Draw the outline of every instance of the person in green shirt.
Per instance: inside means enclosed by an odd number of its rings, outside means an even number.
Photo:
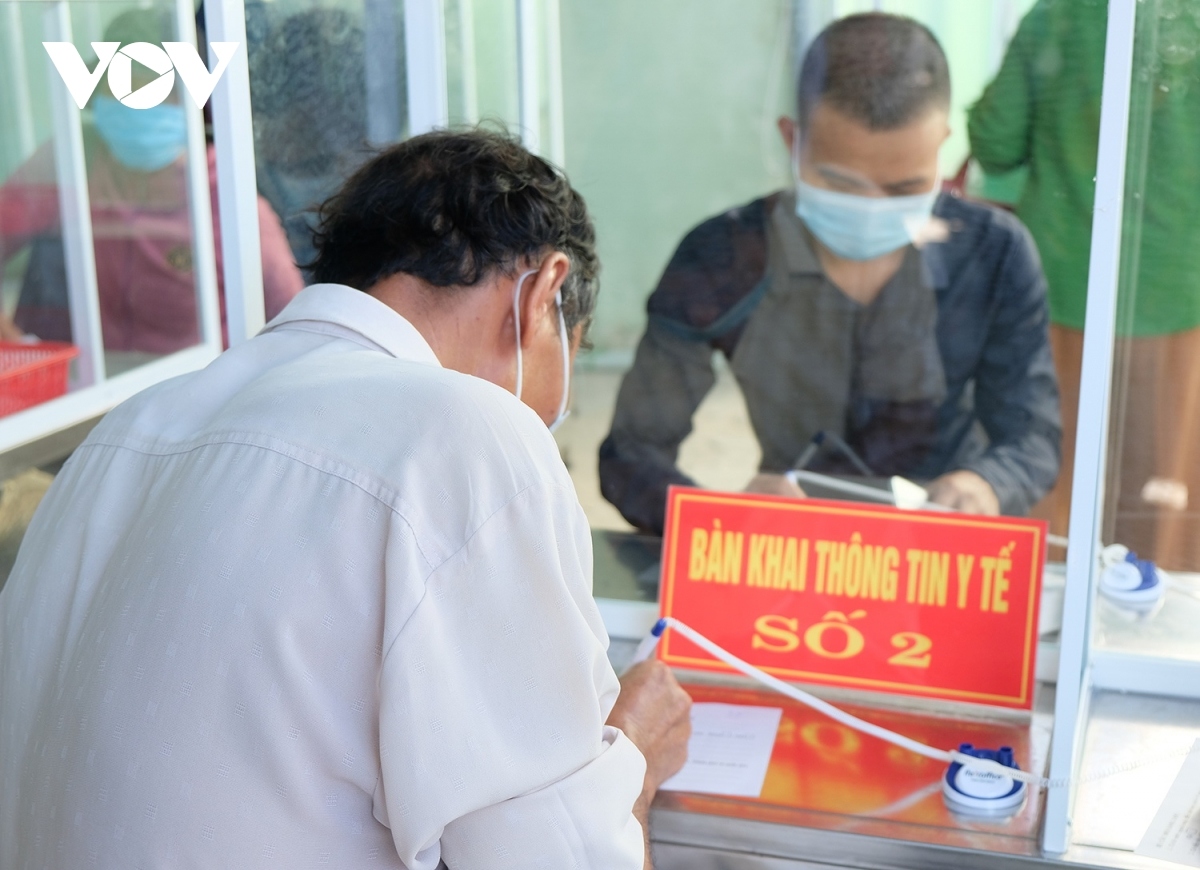
[[[1110,508],[1106,513],[1104,539],[1121,542],[1168,568],[1200,571],[1200,413],[1200,223],[1194,219],[1200,179],[1200,4],[1162,0],[1140,8],[1131,122],[1117,360],[1111,436]],[[1066,532],[1081,364],[1107,19],[1106,0],[1039,0],[1024,18],[1007,51],[1000,71],[969,114],[969,132],[973,156],[988,174],[1028,167],[1028,179],[1015,209],[1038,243],[1048,281],[1052,343],[1062,395],[1064,458],[1058,485],[1038,509],[1056,532]]]

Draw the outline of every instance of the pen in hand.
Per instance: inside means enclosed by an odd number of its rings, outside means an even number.
[[[663,633],[668,626],[667,618],[660,618],[655,624],[648,635],[640,642],[626,668],[625,672],[640,663],[650,658],[654,653]]]

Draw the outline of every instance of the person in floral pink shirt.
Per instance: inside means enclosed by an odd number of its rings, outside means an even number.
[[[134,364],[143,357],[165,355],[197,344],[200,339],[194,268],[192,223],[187,189],[184,116],[177,92],[164,104],[147,110],[129,109],[114,100],[103,82],[85,110],[83,133],[103,341],[108,355],[126,354]],[[71,326],[63,252],[58,183],[52,142],[45,143],[0,186],[0,272],[20,250],[31,249],[15,311],[3,327],[7,338],[29,333],[45,340],[71,341]],[[258,212],[266,314],[271,319],[301,290],[304,284],[279,219],[265,199],[258,197]],[[158,17],[153,11],[139,10],[119,16],[105,32],[106,42],[157,41]],[[207,155],[223,333],[227,337],[214,152],[210,145]]]

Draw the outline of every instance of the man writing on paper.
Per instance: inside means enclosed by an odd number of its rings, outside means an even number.
[[[478,132],[425,134],[385,151],[359,169],[324,207],[313,268],[316,279],[258,337],[225,353],[206,369],[153,387],[111,412],[65,466],[34,519],[0,603],[0,869],[164,866],[436,868],[644,867],[648,802],[686,754],[689,700],[662,665],[644,662],[619,684],[606,657],[607,637],[592,598],[588,525],[547,427],[565,408],[571,361],[595,304],[597,268],[593,230],[584,203],[559,172],[506,137]]]
[[[822,434],[847,442],[849,450],[817,455],[809,467],[821,471],[901,475],[927,482],[934,502],[976,513],[1024,513],[1053,484],[1058,470],[1060,431],[1057,391],[1047,338],[1046,288],[1036,251],[1025,228],[1009,214],[940,194],[939,151],[948,134],[950,83],[946,58],[932,33],[912,19],[876,13],[842,18],[817,36],[804,59],[798,85],[798,120],[780,119],[779,126],[796,172],[795,186],[708,219],[684,238],[648,302],[649,323],[619,394],[612,429],[600,452],[601,491],[635,527],[661,531],[668,485],[692,483],[675,466],[679,446],[691,430],[693,413],[714,383],[712,353],[724,354],[741,389],[762,453],[760,472],[747,489],[785,495],[804,494],[782,476]]]

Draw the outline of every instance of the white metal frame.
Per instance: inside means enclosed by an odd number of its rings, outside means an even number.
[[[52,84],[50,90],[53,130],[53,137],[64,261],[71,318],[72,339],[79,352],[72,386],[78,390],[104,381],[106,374],[100,316],[89,189],[83,142],[81,112],[47,58],[47,74]],[[43,28],[48,40],[73,42],[70,6],[66,0],[58,0],[44,9]]]
[[[78,390],[56,399],[0,419],[0,453],[17,448],[101,415],[142,390],[168,378],[201,368],[213,360],[217,355],[210,346],[200,344],[139,367],[90,387]]]
[[[516,0],[515,7],[518,42],[518,116],[516,120],[522,142],[531,152],[542,153],[559,166],[565,162],[565,131],[562,74],[561,19],[559,0]],[[407,86],[410,136],[447,126],[449,122],[444,0],[404,0]],[[472,0],[455,0],[460,24],[460,47],[463,60],[463,97],[465,121],[475,123],[478,113],[476,83],[474,21]],[[546,121],[543,125],[543,85],[545,89]],[[543,143],[543,126],[547,135]]]
[[[54,150],[73,342],[81,349],[69,394],[0,419],[0,454],[23,446],[100,415],[153,383],[205,366],[221,352],[222,344],[211,215],[207,157],[200,111],[190,107],[187,117],[187,178],[200,337],[199,344],[113,377],[107,376],[102,335],[89,191],[80,112],[48,57],[45,70],[49,80],[54,136]],[[74,41],[70,4],[65,0],[56,0],[43,8],[42,29],[47,41]],[[195,39],[194,20],[190,0],[176,0],[177,36],[184,41]],[[257,203],[255,198],[255,264],[261,288],[261,271],[257,255]],[[261,289],[256,293],[261,307]]]
[[[537,0],[517,0],[516,9],[517,18],[518,54],[519,129],[522,142],[530,152],[541,153],[541,98],[540,75],[540,41],[538,37],[538,26],[539,20]]]
[[[204,366],[221,352],[222,342],[206,144],[200,110],[187,112],[188,185],[200,343],[112,378],[106,375],[81,114],[48,58],[45,66],[50,79],[63,242],[74,343],[81,349],[70,394],[0,419],[0,454],[25,445],[95,417],[156,382]],[[243,0],[207,0],[205,7],[207,37],[210,42],[235,42],[240,46],[211,97],[228,334],[232,346],[257,334],[265,320],[254,147]],[[447,125],[443,0],[405,0],[409,129],[413,134]],[[46,41],[73,41],[69,0],[56,0],[44,6],[42,26]],[[178,38],[186,42],[196,41],[192,0],[175,0]],[[20,86],[19,78],[9,77],[10,86]]]
[[[561,166],[565,159],[565,149],[560,8],[558,0],[516,0],[516,28],[518,36],[518,126],[523,144],[536,154],[545,151],[550,160]],[[444,5],[443,0],[405,0],[405,29],[410,136],[448,125],[448,114]],[[475,122],[477,113],[474,57],[475,37],[472,4],[467,0],[456,0],[461,29],[459,34],[464,62],[464,110],[467,122]],[[546,89],[548,140],[543,150],[542,123],[543,83]]]
[[[215,250],[206,139],[202,112],[187,101],[183,101],[186,109],[188,163],[187,168],[187,183],[194,256],[193,268],[200,333],[203,343],[215,355],[221,352],[222,341],[218,283],[215,265]],[[197,37],[192,0],[176,0],[177,37],[180,41],[195,45]]]
[[[407,92],[410,136],[447,126],[449,115],[448,109],[444,11],[443,0],[404,0]]]
[[[1104,503],[1106,464],[1121,250],[1137,0],[1109,0],[1098,159],[1078,419],[1089,424],[1079,426],[1076,442],[1060,658],[1050,759],[1050,779],[1063,780],[1077,773],[1083,745],[1094,677],[1091,667],[1091,635],[1096,589],[1097,551]],[[1043,850],[1056,854],[1065,852],[1071,841],[1071,815],[1075,789],[1066,785],[1048,790],[1042,839]]]
[[[476,52],[476,42],[473,0],[455,0],[455,8],[458,21],[458,54],[462,65],[461,74],[461,97],[463,121],[468,124],[476,124],[479,120],[479,112]]]
[[[21,21],[20,6],[16,3],[0,4],[5,20],[4,29],[8,36],[0,58],[5,61],[4,75],[14,88],[16,136],[22,160],[32,154],[36,146],[32,121],[32,109],[28,94],[25,46],[22,38],[24,32]]]
[[[519,126],[522,142],[530,151],[543,155],[560,167],[565,164],[565,125],[562,68],[561,13],[559,0],[516,0],[516,26],[518,37],[518,84]],[[545,87],[546,112],[543,125],[543,83]]]
[[[546,50],[545,54],[548,112],[548,145],[545,157],[559,167],[565,166],[565,126],[562,63],[561,22],[560,0],[545,0],[545,32]]]
[[[239,47],[210,97],[217,165],[218,196],[227,323],[230,346],[235,346],[256,334],[264,324],[265,318],[254,150],[244,6],[242,0],[205,0],[205,19],[208,42],[236,42]],[[217,59],[210,53],[210,64],[215,66]]]
[[[1097,648],[1092,651],[1090,660],[1092,689],[1193,699],[1197,698],[1200,687],[1200,664],[1194,661],[1123,651],[1119,652]]]

